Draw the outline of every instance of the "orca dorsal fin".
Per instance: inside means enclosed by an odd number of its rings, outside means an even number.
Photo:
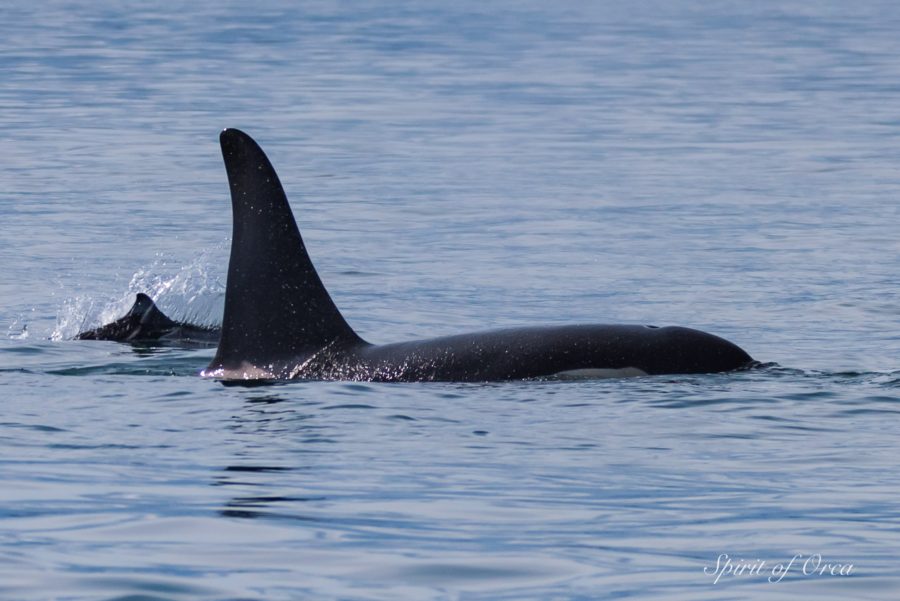
[[[225,129],[219,136],[230,187],[233,215],[233,233],[227,280],[222,331],[216,355],[208,370],[236,369],[249,365],[264,369],[280,361],[312,353],[334,342],[362,342],[339,312],[322,283],[309,257],[278,176],[265,154],[251,137],[237,129]]]
[[[137,293],[135,302],[125,317],[135,319],[142,328],[145,333],[177,327],[179,325],[163,313],[149,296],[143,293]]]
[[[137,293],[133,305],[125,315],[125,317],[136,316],[142,316],[149,310],[156,308],[154,301],[145,293]]]
[[[134,303],[127,313],[121,318],[98,328],[80,333],[76,338],[83,340],[99,340],[130,341],[154,337],[157,333],[177,326],[178,324],[165,315],[155,304],[149,296],[143,293],[137,293]]]
[[[174,324],[165,314],[160,311],[152,299],[146,293],[137,293],[135,301],[129,311],[126,313],[125,317],[138,317],[141,322],[154,321],[161,317],[164,323],[170,322]]]

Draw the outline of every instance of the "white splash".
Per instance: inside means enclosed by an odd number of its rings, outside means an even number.
[[[56,326],[50,336],[52,340],[70,339],[87,329],[111,322],[123,316],[133,304],[137,293],[142,292],[150,296],[165,313],[173,319],[200,325],[220,324],[223,311],[225,286],[219,270],[210,258],[212,251],[204,250],[187,264],[179,265],[160,253],[152,264],[137,271],[133,274],[126,290],[113,298],[102,299],[95,295],[81,295],[65,299],[58,313]],[[221,256],[221,250],[215,249],[215,257]]]

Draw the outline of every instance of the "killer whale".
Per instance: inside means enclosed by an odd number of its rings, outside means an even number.
[[[691,328],[632,325],[582,325],[511,328],[381,345],[366,342],[349,326],[326,290],[309,257],[281,183],[267,156],[252,138],[238,129],[225,129],[219,136],[231,193],[233,228],[221,335],[214,358],[201,375],[226,380],[311,379],[329,380],[482,382],[563,376],[646,375],[708,373],[736,370],[753,364],[751,356],[731,341]]]
[[[151,342],[184,346],[216,346],[219,340],[220,330],[214,327],[208,327],[172,320],[160,310],[149,296],[143,293],[138,293],[132,306],[123,317],[97,328],[81,332],[75,338],[79,340],[101,340],[140,343]]]

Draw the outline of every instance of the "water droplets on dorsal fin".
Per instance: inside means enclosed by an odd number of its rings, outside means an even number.
[[[233,216],[233,234],[228,272],[222,333],[216,355],[209,370],[234,368],[243,365],[263,366],[315,351],[335,342],[361,342],[341,315],[322,283],[307,253],[279,178],[265,154],[251,137],[237,129],[226,129],[219,135],[231,193]]]

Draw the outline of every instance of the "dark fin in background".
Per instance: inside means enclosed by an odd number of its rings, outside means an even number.
[[[252,138],[237,129],[226,129],[219,136],[230,187],[233,213],[233,233],[221,337],[216,355],[208,369],[237,368],[248,363],[260,367],[317,350],[333,342],[361,342],[359,338],[345,321],[324,287],[307,253],[279,178],[265,154]]]
[[[158,337],[160,332],[171,330],[179,325],[169,318],[158,308],[150,297],[143,293],[137,293],[135,301],[130,310],[120,319],[96,329],[80,333],[76,338],[80,340],[96,340],[127,341]]]

